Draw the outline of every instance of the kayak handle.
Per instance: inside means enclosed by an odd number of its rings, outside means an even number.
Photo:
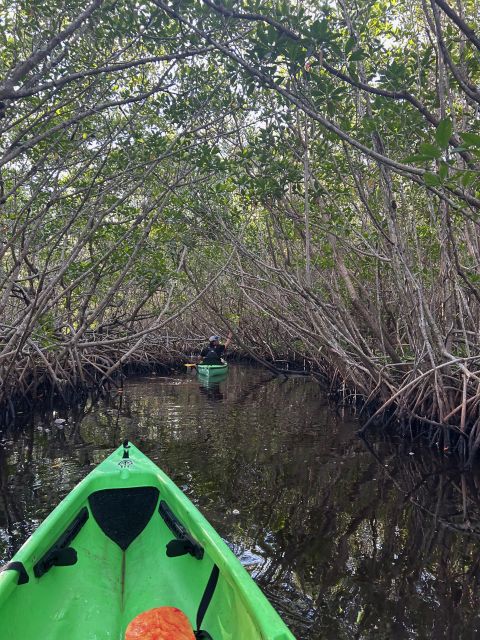
[[[188,554],[195,556],[195,546],[192,541],[186,538],[180,539],[174,539],[167,543],[166,548],[166,553],[167,557],[177,557],[182,556]]]
[[[188,532],[185,527],[175,515],[165,501],[161,500],[158,509],[160,515],[169,529],[174,534],[176,539],[169,542],[166,547],[166,552],[168,557],[175,557],[188,553],[199,560],[203,559],[204,553],[204,549]]]
[[[0,569],[0,572],[11,570],[17,571],[19,575],[18,574],[18,579],[17,584],[19,585],[24,584],[29,582],[29,577],[27,572],[22,562],[13,561],[8,563]]]
[[[77,551],[69,546],[89,518],[88,508],[84,507],[64,532],[37,562],[33,568],[35,577],[40,578],[54,566],[69,566],[74,565],[77,561]]]

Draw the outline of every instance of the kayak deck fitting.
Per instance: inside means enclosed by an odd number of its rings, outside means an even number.
[[[123,640],[126,627],[137,615],[154,607],[169,606],[178,607],[188,616],[198,640],[295,640],[293,636],[266,598],[217,533],[168,476],[134,446],[124,443],[76,486],[45,520],[0,573],[0,624],[2,640],[26,640],[42,638],[46,640]]]

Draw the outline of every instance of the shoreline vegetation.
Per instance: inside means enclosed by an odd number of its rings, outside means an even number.
[[[11,428],[39,409],[45,410],[63,407],[72,407],[88,398],[95,404],[96,399],[108,395],[115,389],[122,394],[124,381],[137,376],[186,374],[184,364],[196,359],[205,340],[193,338],[170,347],[170,351],[163,345],[155,351],[137,351],[107,378],[99,367],[84,370],[83,383],[76,378],[50,378],[51,367],[36,366],[32,371],[32,378],[24,377],[30,386],[17,395],[12,394],[8,401],[0,405],[0,428]],[[354,389],[350,389],[340,380],[336,381],[311,360],[293,350],[275,353],[271,350],[258,356],[251,347],[246,352],[233,348],[228,355],[228,361],[240,364],[255,365],[277,377],[303,376],[313,378],[320,386],[334,408],[349,407],[359,421],[361,426],[357,434],[364,438],[370,425],[374,431],[381,429],[408,439],[420,436],[428,445],[445,454],[457,454],[466,461],[464,446],[459,438],[448,439],[448,446],[445,440],[435,440],[423,430],[421,422],[401,419],[395,409],[368,404],[368,400]]]
[[[68,406],[86,395],[102,395],[116,389],[121,390],[125,380],[131,377],[154,374],[174,375],[180,373],[186,373],[184,365],[197,359],[205,340],[193,339],[189,350],[183,342],[183,349],[173,348],[170,352],[164,347],[156,351],[148,351],[137,352],[110,376],[106,377],[100,367],[84,368],[82,382],[73,371],[71,377],[66,377],[67,369],[62,370],[63,377],[50,375],[54,365],[42,368],[43,360],[35,365],[29,374],[24,376],[25,387],[16,392],[12,392],[7,400],[0,404],[0,428],[15,422],[17,416],[34,411],[38,405],[53,407],[59,403]],[[297,375],[317,377],[320,373],[310,369],[310,364],[306,360],[298,361],[290,359],[268,360],[269,356],[255,358],[249,353],[231,349],[227,360],[237,363],[256,364],[274,375],[285,376]],[[103,362],[109,361],[104,355]]]
[[[51,388],[66,396],[73,390],[111,382],[125,367],[179,359],[186,348],[212,333],[232,331],[237,350],[270,369],[293,354],[344,400],[363,407],[364,428],[381,421],[406,436],[414,429],[440,450],[457,451],[470,464],[480,453],[480,70],[477,2],[459,0],[454,8],[442,0],[350,3],[245,2],[240,6],[208,0],[134,2],[55,2],[31,7],[20,3],[0,16],[0,406],[13,413],[17,402]]]

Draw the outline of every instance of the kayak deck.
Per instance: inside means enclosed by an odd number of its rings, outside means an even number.
[[[129,446],[129,458],[123,458],[123,448],[118,449],[85,478],[50,515],[18,552],[0,576],[0,622],[3,640],[26,640],[37,638],[80,640],[123,640],[127,624],[140,613],[154,607],[171,606],[180,608],[188,617],[194,629],[207,632],[213,640],[250,639],[292,640],[292,635],[259,589],[215,531],[171,480],[135,447]]]

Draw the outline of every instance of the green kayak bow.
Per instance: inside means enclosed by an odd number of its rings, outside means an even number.
[[[186,614],[195,630],[197,640],[294,640],[293,636],[260,590],[218,534],[174,483],[148,458],[132,445],[125,443],[93,470],[52,512],[0,573],[0,626],[2,640],[123,640],[126,627],[137,615],[152,608],[166,606],[178,607]]]

